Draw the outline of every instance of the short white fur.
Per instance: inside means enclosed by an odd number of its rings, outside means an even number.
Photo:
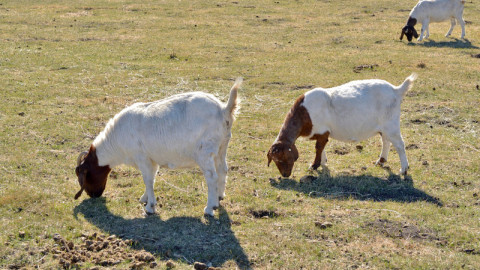
[[[406,156],[404,142],[400,132],[400,106],[405,94],[412,86],[417,74],[412,74],[399,86],[395,86],[386,81],[377,79],[353,81],[343,85],[327,89],[317,88],[307,92],[302,105],[307,109],[312,122],[312,131],[310,135],[330,133],[330,137],[342,141],[354,142],[364,140],[380,133],[383,145],[381,154],[376,164],[381,165],[387,160],[391,142],[399,154],[401,165],[400,174],[406,174],[409,164]],[[326,155],[324,149],[321,154],[321,165],[326,166]]]

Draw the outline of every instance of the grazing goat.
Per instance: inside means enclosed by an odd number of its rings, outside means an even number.
[[[107,181],[107,177],[112,168],[121,164],[132,165],[141,171],[146,189],[140,201],[146,204],[147,215],[155,212],[156,199],[154,193],[154,180],[158,167],[179,168],[192,167],[198,165],[205,176],[208,188],[208,198],[204,213],[213,216],[214,211],[219,205],[219,200],[224,199],[227,171],[226,154],[237,106],[237,92],[243,80],[239,77],[231,89],[228,102],[224,104],[212,95],[201,92],[194,92],[175,95],[159,101],[147,103],[137,103],[124,109],[110,120],[103,131],[94,140],[88,152],[81,153],[77,159],[76,172],[81,189],[75,196],[76,200],[84,189],[90,197],[98,197],[102,195]]]
[[[400,105],[405,94],[412,86],[413,82],[416,78],[416,74],[412,74],[401,85],[396,87],[386,81],[378,79],[353,81],[343,85],[328,89],[318,88],[312,90],[299,97],[287,115],[278,136],[267,154],[268,166],[273,159],[282,176],[290,177],[294,163],[299,157],[295,142],[299,136],[307,137],[311,140],[316,140],[316,156],[311,168],[315,170],[321,165],[325,166],[327,161],[324,149],[329,137],[339,140],[355,142],[367,139],[377,134],[381,135],[383,146],[381,154],[376,164],[381,166],[386,162],[390,147],[390,141],[394,145],[399,155],[401,163],[401,174],[406,174],[409,166],[405,151],[404,143],[400,131]]]
[[[463,19],[463,13],[465,1],[463,0],[424,0],[417,3],[410,13],[406,26],[403,27],[400,38],[401,41],[406,34],[408,41],[411,41],[413,36],[419,40],[417,41],[422,41],[424,37],[429,38],[429,22],[441,22],[450,19],[452,25],[446,35],[447,38],[452,32],[457,20],[460,25],[462,30],[461,39],[464,39],[465,33],[465,22]],[[422,25],[420,37],[414,27],[419,21]],[[426,36],[423,35],[426,30]]]

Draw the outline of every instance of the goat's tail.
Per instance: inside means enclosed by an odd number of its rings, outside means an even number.
[[[225,115],[226,117],[234,119],[237,113],[239,101],[237,97],[238,91],[239,87],[240,88],[243,81],[243,78],[240,77],[236,79],[236,80],[230,91],[230,95],[227,104],[225,108]]]
[[[411,89],[413,85],[413,83],[418,76],[416,73],[412,73],[409,77],[407,77],[403,83],[400,86],[396,87],[397,92],[399,96],[403,97],[409,89]]]

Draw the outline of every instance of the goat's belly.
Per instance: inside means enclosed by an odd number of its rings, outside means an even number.
[[[195,167],[197,164],[192,160],[183,160],[181,161],[174,161],[164,162],[158,163],[161,168],[175,169],[182,168],[188,168]]]
[[[336,140],[348,142],[357,142],[365,140],[373,136],[378,133],[377,131],[367,130],[369,131],[355,130],[346,130],[338,131],[332,130],[330,133],[330,137]]]

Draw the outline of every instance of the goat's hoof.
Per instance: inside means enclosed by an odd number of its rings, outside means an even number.
[[[320,164],[316,165],[318,164],[313,164],[309,166],[309,170],[317,170],[320,166]]]
[[[155,210],[154,209],[152,210],[146,209],[145,207],[144,212],[145,216],[151,216],[156,214]]]
[[[205,211],[204,216],[207,217],[214,217],[213,211],[212,213],[206,213]]]
[[[378,159],[375,163],[376,166],[384,167],[384,164],[388,161],[384,158],[382,157]]]
[[[214,217],[214,210],[215,206],[214,208],[213,206],[211,210],[206,208],[204,210],[204,215],[207,216]]]

